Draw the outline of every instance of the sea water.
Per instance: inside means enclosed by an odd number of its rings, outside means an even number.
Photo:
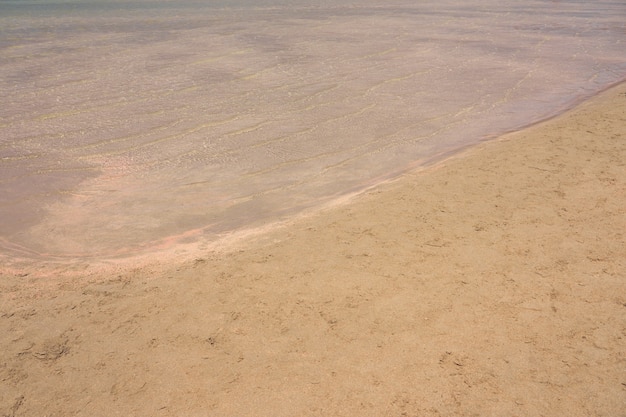
[[[543,0],[284,1],[106,1],[0,0],[0,253],[10,257],[60,258],[125,256],[148,250],[164,242],[210,242],[229,232],[273,222],[392,177],[476,143],[551,117],[626,77],[626,6],[623,0],[589,1]]]

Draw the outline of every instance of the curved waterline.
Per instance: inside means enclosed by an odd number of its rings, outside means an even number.
[[[379,7],[363,2],[347,5],[287,8],[276,2],[265,7],[209,8],[195,4],[163,7],[141,1],[141,14],[110,7],[101,16],[80,8],[68,15],[50,3],[43,14],[40,1],[30,14],[16,9],[1,19],[0,87],[6,104],[0,110],[0,247],[5,255],[44,259],[100,258],[131,255],[185,242],[211,242],[231,231],[263,225],[356,191],[488,138],[552,117],[624,78],[626,71],[622,24],[625,7],[618,0],[589,4],[541,1],[527,2],[476,0],[469,2],[398,3]]]

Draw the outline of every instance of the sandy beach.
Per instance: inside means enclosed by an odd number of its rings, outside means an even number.
[[[0,414],[4,416],[599,416],[626,416],[626,84],[620,84],[559,117],[465,151],[434,166],[417,170],[338,204],[189,260],[146,263],[115,271],[78,273],[75,267],[46,276],[31,268],[0,267]]]

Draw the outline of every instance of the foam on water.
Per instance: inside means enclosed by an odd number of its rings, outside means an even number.
[[[8,256],[75,258],[127,255],[145,251],[162,241],[212,241],[223,233],[272,221],[365,187],[469,145],[554,115],[626,77],[626,7],[621,0],[587,2],[577,1],[392,1],[381,6],[363,1],[308,6],[306,2],[224,3],[80,2],[0,2],[0,239],[2,252]]]

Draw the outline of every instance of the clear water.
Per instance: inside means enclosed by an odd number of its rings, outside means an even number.
[[[42,1],[0,1],[0,252],[6,256],[62,258],[119,256],[148,251],[164,242],[213,241],[226,232],[270,222],[363,188],[467,146],[554,115],[626,77],[626,6],[623,0],[585,1],[458,0],[369,2],[251,1],[188,2]]]

